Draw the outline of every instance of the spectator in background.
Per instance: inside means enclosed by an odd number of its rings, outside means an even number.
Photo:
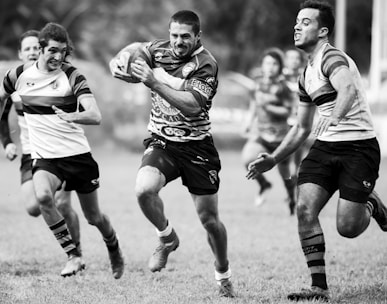
[[[246,120],[245,131],[248,135],[248,139],[243,148],[242,153],[242,159],[247,169],[248,164],[254,160],[259,153],[267,152],[271,153],[277,148],[289,130],[288,120],[292,112],[292,93],[288,87],[282,72],[283,70],[283,52],[276,48],[270,48],[265,51],[262,57],[260,69],[260,74],[255,79],[255,87],[252,93],[252,98],[250,103],[249,116]],[[295,181],[292,175],[290,157],[278,163],[278,169],[287,191],[290,214],[294,215],[295,199]],[[255,205],[258,206],[265,202],[266,191],[270,189],[272,185],[263,174],[257,174],[255,177],[259,187],[258,192],[255,198]]]

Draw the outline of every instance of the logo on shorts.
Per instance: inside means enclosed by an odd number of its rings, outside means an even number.
[[[99,185],[99,179],[98,178],[96,179],[91,180],[91,184],[94,185]]]
[[[209,178],[211,183],[214,184],[217,182],[218,178],[217,171],[215,170],[211,170],[207,173],[209,173]]]
[[[367,181],[363,181],[363,183],[364,187],[368,189],[371,188],[372,184],[371,182]]]

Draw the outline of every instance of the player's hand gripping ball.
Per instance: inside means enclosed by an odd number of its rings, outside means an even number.
[[[136,83],[140,82],[140,80],[134,76],[132,76],[131,69],[131,65],[135,60],[140,59],[144,60],[152,68],[152,63],[151,56],[148,50],[144,47],[145,43],[135,42],[130,44],[121,51],[117,59],[117,62],[121,70],[125,72],[131,76],[131,77],[124,79],[129,82]]]

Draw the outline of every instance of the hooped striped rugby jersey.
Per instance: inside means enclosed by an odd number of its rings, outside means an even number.
[[[371,114],[369,106],[366,100],[366,96],[364,91],[360,74],[353,60],[343,52],[326,43],[320,49],[314,58],[312,63],[308,62],[303,74],[300,76],[299,85],[300,102],[314,103],[318,108],[319,115],[326,117],[332,116],[331,115],[336,103],[337,93],[330,83],[329,78],[337,72],[341,68],[348,67],[353,77],[356,88],[356,96],[351,108],[337,126],[330,126],[327,131],[316,138],[323,141],[346,141],[368,139],[376,136],[371,119]]]
[[[51,72],[40,71],[37,67],[37,62],[25,64],[9,71],[6,75],[3,83],[5,91],[10,94],[17,92],[22,101],[24,114],[28,127],[32,158],[59,158],[81,154],[91,151],[83,129],[78,124],[66,122],[58,117],[51,107],[54,105],[66,112],[74,112],[79,110],[79,101],[82,97],[91,95],[92,94],[84,76],[74,67],[68,63],[63,63],[61,69]]]
[[[149,131],[165,138],[170,141],[183,142],[194,140],[200,140],[210,135],[211,125],[209,119],[209,111],[212,105],[212,99],[216,93],[218,82],[218,66],[216,61],[209,51],[204,48],[200,43],[190,56],[183,58],[176,57],[173,51],[169,40],[156,40],[146,45],[152,58],[152,67],[156,78],[164,83],[177,90],[181,90],[190,91],[194,96],[201,106],[202,110],[199,114],[191,117],[185,115],[177,108],[173,106],[166,100],[154,91],[151,91],[152,105],[148,127]]]

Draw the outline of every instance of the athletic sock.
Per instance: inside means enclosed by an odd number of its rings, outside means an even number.
[[[284,182],[285,187],[290,198],[294,200],[295,199],[296,179],[295,177],[290,177],[283,180]]]
[[[315,231],[311,234],[304,233],[302,236],[300,233],[301,244],[307,263],[309,269],[311,273],[312,282],[312,286],[316,286],[324,289],[328,289],[326,280],[325,263],[324,257],[325,253],[325,242],[323,233],[321,228],[319,232]]]
[[[156,233],[159,238],[160,238],[161,242],[167,246],[173,243],[177,237],[177,235],[171,224],[170,224],[168,220],[167,225],[167,226],[164,230],[160,231],[156,228]]]
[[[79,253],[77,248],[72,239],[64,219],[63,219],[58,222],[57,223],[50,226],[49,227],[52,232],[57,240],[68,256],[72,255],[79,256],[80,256],[80,253]]]
[[[228,269],[226,272],[220,272],[215,269],[215,279],[220,286],[222,280],[230,280],[232,274],[231,269],[229,266]]]
[[[109,252],[112,252],[117,250],[119,246],[118,239],[115,231],[113,229],[112,235],[109,237],[105,238],[105,237],[103,238]]]
[[[366,206],[366,207],[369,211],[369,212],[372,217],[374,213],[376,208],[378,207],[376,205],[375,207],[371,201],[367,201]]]

